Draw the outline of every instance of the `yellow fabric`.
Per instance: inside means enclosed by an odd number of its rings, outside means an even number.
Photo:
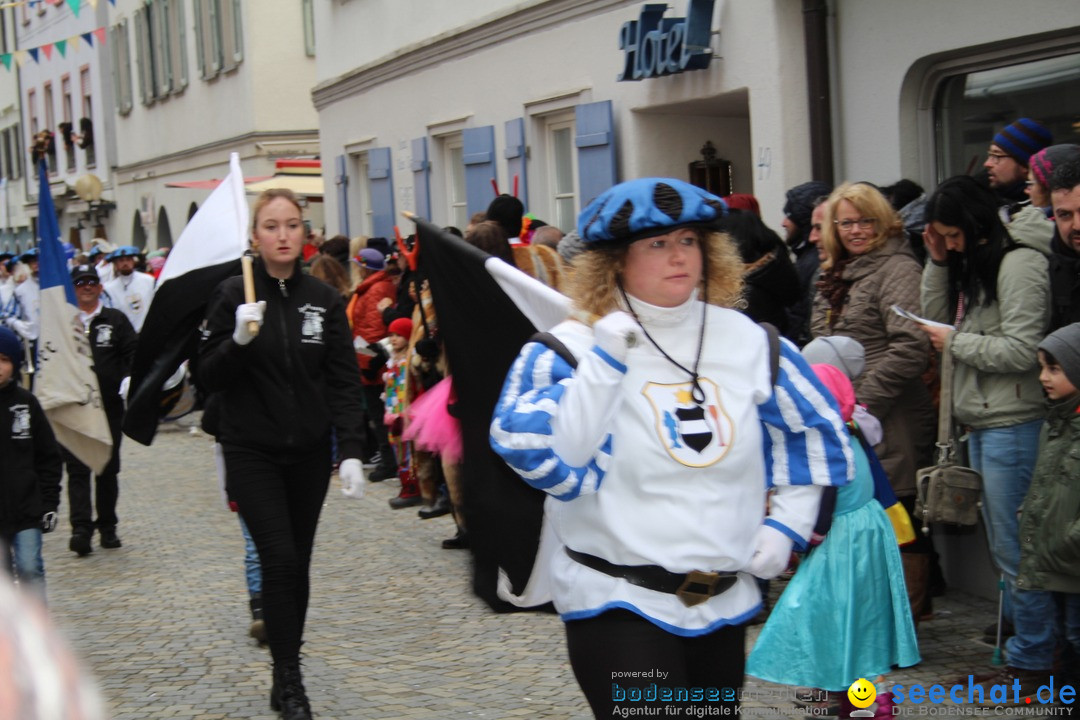
[[[898,543],[901,546],[914,542],[916,538],[915,531],[909,515],[903,505],[898,502],[885,510],[897,537]]]

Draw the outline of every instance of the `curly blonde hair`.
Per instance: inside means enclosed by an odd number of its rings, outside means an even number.
[[[826,257],[821,264],[822,269],[827,270],[848,254],[839,237],[834,220],[840,203],[845,200],[851,203],[862,217],[875,219],[878,234],[868,243],[866,253],[873,252],[883,245],[888,238],[903,235],[903,222],[884,196],[875,188],[864,183],[844,183],[835,189],[826,200],[821,232],[822,247],[825,251]]]
[[[601,317],[620,308],[618,282],[625,265],[629,243],[612,249],[589,249],[576,256],[572,263],[574,270],[568,293],[576,310],[595,316]],[[722,307],[734,308],[741,302],[743,283],[743,263],[733,242],[727,234],[714,231],[698,230],[699,245],[704,251],[704,267],[707,274],[708,303]],[[702,282],[702,291],[707,283]]]

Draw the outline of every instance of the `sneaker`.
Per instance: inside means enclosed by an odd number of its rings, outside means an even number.
[[[122,544],[114,529],[102,529],[100,532],[100,546],[107,549],[114,549],[122,547]]]
[[[424,499],[418,494],[406,497],[400,495],[396,497],[389,499],[388,503],[392,509],[402,509],[422,504]]]
[[[368,481],[374,483],[379,482],[398,477],[399,473],[397,467],[392,464],[381,464],[368,474]]]
[[[985,707],[1014,704],[1024,704],[1027,699],[1035,697],[1040,686],[1048,684],[1050,680],[1051,670],[1031,670],[1007,666],[991,676],[973,677],[969,689],[967,676],[957,683],[963,686],[962,693],[966,702],[970,694],[975,706]]]
[[[456,536],[442,541],[441,546],[444,549],[469,549],[469,542],[467,534],[464,532],[459,530]]]
[[[429,519],[449,514],[451,511],[449,500],[443,496],[440,496],[433,505],[422,508],[417,512],[420,519]]]
[[[80,558],[93,552],[90,536],[82,533],[76,533],[71,536],[69,543],[69,550],[76,553]]]

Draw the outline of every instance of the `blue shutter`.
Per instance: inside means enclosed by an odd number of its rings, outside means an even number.
[[[335,160],[335,176],[334,180],[337,190],[339,232],[346,236],[350,236],[349,223],[348,200],[348,187],[347,160],[345,155],[338,155]]]
[[[524,118],[518,118],[505,122],[505,146],[504,154],[507,160],[507,193],[513,194],[514,190],[513,184],[516,175],[519,184],[517,196],[528,209],[526,161],[526,147],[524,133]]]
[[[579,105],[575,107],[575,124],[576,130],[575,145],[578,149],[580,207],[584,207],[604,191],[616,184],[616,161],[611,100]]]
[[[394,238],[394,207],[391,159],[391,150],[388,146],[383,148],[373,148],[368,151],[368,175],[372,216],[372,234],[377,237]]]
[[[463,130],[463,159],[465,170],[467,212],[469,216],[477,212],[485,212],[495,194],[490,182],[496,177],[494,146],[494,126],[477,127]]]
[[[411,140],[412,169],[414,181],[415,213],[421,217],[430,220],[431,216],[430,197],[430,166],[428,160],[426,136]]]

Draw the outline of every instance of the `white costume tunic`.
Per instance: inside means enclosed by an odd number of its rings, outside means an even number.
[[[5,319],[5,324],[28,342],[36,341],[40,332],[40,286],[37,278],[31,276],[14,288],[14,314]]]
[[[561,546],[549,556],[551,597],[564,620],[587,618],[616,607],[629,610],[680,636],[700,635],[751,618],[761,605],[755,578],[741,571],[733,588],[689,608],[676,595],[647,589],[580,564],[563,552],[561,545],[619,565],[658,565],[673,573],[740,570],[750,563],[763,522],[788,535],[798,547],[806,544],[816,518],[821,485],[844,485],[854,473],[840,415],[792,344],[783,341],[776,392],[771,385],[767,335],[762,328],[738,312],[706,305],[693,298],[677,308],[661,308],[632,300],[637,316],[660,347],[686,368],[694,368],[702,312],[708,312],[699,374],[705,401],[693,402],[689,374],[666,360],[647,339],[630,348],[624,366],[594,345],[592,329],[573,320],[562,323],[552,331],[579,360],[576,370],[544,344],[526,344],[508,376],[491,427],[491,446],[530,484],[549,493],[544,514]],[[766,494],[770,484],[777,486],[765,518]]]
[[[121,310],[130,321],[136,332],[140,332],[154,294],[155,279],[149,274],[137,272],[133,272],[127,276],[119,275],[104,287],[110,298],[112,307]]]

